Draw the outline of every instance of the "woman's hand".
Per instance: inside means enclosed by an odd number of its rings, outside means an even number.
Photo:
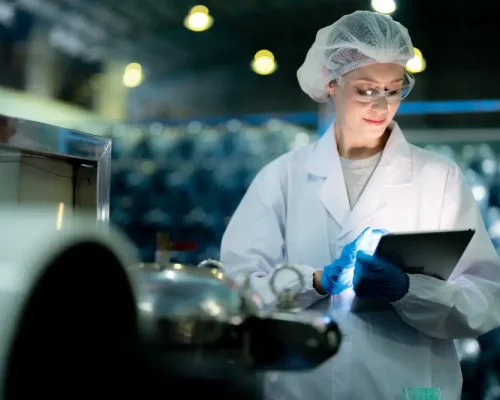
[[[363,251],[359,251],[356,256],[355,267],[353,281],[353,289],[358,297],[376,299],[392,302],[399,300],[406,295],[409,289],[409,277],[402,269],[384,260],[378,258]]]
[[[324,271],[319,270],[317,271],[315,271],[313,275],[313,287],[317,292],[318,293],[322,295],[326,295],[327,294],[324,290],[321,284],[321,279],[323,272]]]

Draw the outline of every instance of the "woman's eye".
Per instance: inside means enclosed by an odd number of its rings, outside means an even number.
[[[364,89],[356,88],[358,94],[365,96],[373,96],[375,91],[374,89]]]
[[[393,89],[395,90],[390,90],[388,93],[389,96],[397,96],[401,93],[401,89]]]

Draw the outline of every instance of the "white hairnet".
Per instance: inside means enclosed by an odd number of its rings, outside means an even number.
[[[393,20],[390,16],[368,11],[357,11],[351,14],[344,16],[331,25],[319,30],[302,66],[298,70],[297,75],[300,86],[305,93],[317,102],[325,102],[329,99],[326,87],[332,80],[337,80],[351,70],[374,63],[395,63],[405,66],[408,61],[414,57],[414,49],[407,29],[399,23]]]

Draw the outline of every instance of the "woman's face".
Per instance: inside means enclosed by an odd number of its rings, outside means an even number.
[[[381,137],[392,120],[401,102],[400,98],[405,72],[404,67],[397,64],[388,64],[378,63],[356,69],[343,76],[339,84],[333,82],[328,85],[328,89],[334,101],[336,119],[345,134],[354,134],[360,141],[369,140],[375,140]],[[386,91],[386,96],[374,96],[379,90]]]

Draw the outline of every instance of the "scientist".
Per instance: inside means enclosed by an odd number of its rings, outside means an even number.
[[[320,30],[297,75],[300,86],[311,98],[319,102],[333,101],[336,119],[334,125],[315,143],[283,155],[263,168],[252,183],[228,225],[221,244],[221,260],[230,275],[250,274],[253,286],[269,304],[275,301],[269,286],[270,277],[281,263],[294,263],[303,275],[306,285],[299,297],[300,306],[331,312],[345,336],[339,353],[316,370],[305,373],[284,373],[268,378],[265,398],[275,400],[387,400],[404,399],[413,388],[427,388],[436,399],[455,400],[460,398],[462,378],[453,339],[478,336],[500,325],[500,261],[487,233],[474,198],[458,166],[446,158],[409,144],[393,118],[401,102],[413,87],[413,78],[405,72],[405,64],[415,55],[408,30],[390,17],[373,12],[357,11]],[[423,275],[408,275],[396,266],[383,262],[364,250],[362,241],[374,232],[369,227],[393,232],[465,229],[475,229],[476,233],[448,282]],[[363,298],[383,300],[392,303],[391,309],[375,312],[353,312],[351,304],[354,295]],[[296,285],[299,279],[283,274],[281,285]]]

